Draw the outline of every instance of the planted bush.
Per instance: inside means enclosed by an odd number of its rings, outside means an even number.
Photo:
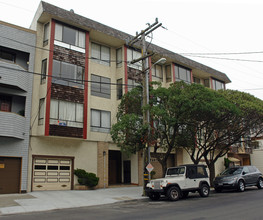
[[[76,169],[75,171],[74,169],[74,174],[78,177],[78,181],[80,185],[85,185],[90,187],[94,187],[98,184],[99,180],[100,179],[96,176],[97,175],[93,173],[89,173],[82,169]]]

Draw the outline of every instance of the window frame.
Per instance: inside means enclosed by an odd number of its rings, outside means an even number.
[[[212,82],[213,90],[217,90],[216,91],[221,89],[224,90],[225,88],[225,83],[223,81],[213,78],[212,77]],[[218,82],[221,86],[221,88],[217,88],[217,84]]]
[[[6,61],[12,63],[16,63],[16,54],[3,49],[0,47],[0,60]],[[4,58],[3,54],[7,54],[11,56],[12,59],[10,59]]]
[[[191,74],[191,69],[185,67],[177,64],[174,64],[175,77],[175,81],[185,81],[183,82],[191,84],[192,83]],[[183,76],[182,71],[185,71],[186,75],[185,73],[185,79],[181,76],[180,76],[182,73]],[[176,70],[177,67],[177,72]],[[180,71],[181,69],[181,72]]]
[[[118,68],[122,66],[122,48],[118,48],[117,50],[116,48],[116,67]]]
[[[57,102],[57,117],[55,118],[50,116],[49,121],[50,119],[50,124],[55,125],[70,127],[74,127],[83,128],[84,120],[84,105],[83,103],[64,101],[66,100],[52,99],[51,100],[50,108],[51,110],[53,106],[52,103]],[[67,105],[68,103],[76,105],[74,107],[74,116],[75,120],[71,120],[67,118],[62,118],[61,114],[60,113],[60,109],[62,104],[60,103],[64,102],[63,104]],[[80,117],[77,116],[77,107],[78,105],[82,105],[82,114],[81,116],[82,120],[78,120],[76,119]],[[68,125],[71,123],[74,123],[80,125],[78,126]]]
[[[46,82],[47,68],[47,59],[43,59],[45,60],[42,60],[41,69],[41,78],[40,83],[43,84]]]
[[[116,88],[117,86],[117,100],[120,100],[122,98],[123,94],[123,79],[121,78],[119,79],[118,79],[116,83],[117,83]]]
[[[100,97],[104,98],[111,99],[111,78],[101,76],[93,74],[91,74],[91,95]],[[94,81],[93,77],[95,77],[99,78],[99,81]],[[107,80],[109,81],[108,83],[104,82],[103,81],[103,80]],[[108,90],[108,92],[103,92],[104,89]],[[99,88],[99,92],[97,89],[94,89],[98,87]],[[104,88],[103,87],[104,84],[104,87],[106,86],[109,88]]]
[[[66,25],[59,22],[56,22],[55,25],[55,37],[54,35],[55,41],[58,41],[64,43],[64,44],[80,48],[85,49],[86,45],[85,35],[85,31],[83,31],[74,27],[70,26],[71,25]],[[75,43],[73,44],[70,43],[65,41],[65,27],[74,31],[75,31],[76,38],[75,39]],[[80,33],[84,34],[84,38],[82,43],[80,43]],[[61,31],[61,33],[57,33],[57,31]]]
[[[110,66],[111,56],[111,48],[107,46],[103,45],[93,42],[91,44],[91,60],[98,63]],[[103,48],[107,48],[107,49],[109,52],[108,57],[109,55],[109,59],[107,60],[103,60],[102,57],[102,53],[103,55],[102,50]],[[93,46],[95,46],[95,45],[99,47],[99,52],[98,50],[99,54],[98,53],[99,57],[95,57],[94,54],[94,50]]]
[[[49,25],[50,27],[49,23],[50,25],[49,21],[48,23],[44,24],[43,31],[43,47],[47,45],[48,45],[49,37],[49,30],[50,32]]]
[[[45,107],[44,109],[45,98],[41,98],[39,101],[39,105],[38,116],[38,125],[43,125],[44,123],[44,113]]]
[[[84,67],[58,60],[54,59],[53,58],[52,77],[52,83],[56,84],[67,85],[65,86],[76,87],[82,89],[84,89],[84,81],[85,69]],[[74,66],[74,73],[70,72],[71,76],[74,76],[71,78],[67,77],[66,72],[63,74],[62,70],[63,66],[62,66],[63,64],[67,65],[71,65]],[[55,67],[59,67],[59,71],[58,75],[54,75],[54,73],[57,74],[55,70],[54,72],[55,65],[53,64],[56,62],[60,63],[58,64],[60,65]],[[78,73],[78,69],[81,68],[82,70],[82,75],[81,80],[77,79]],[[64,67],[64,68],[68,69],[65,67]]]
[[[95,109],[92,108],[91,111],[91,118],[90,125],[91,131],[96,132],[98,132],[109,133],[111,128],[111,113],[112,112],[103,110]],[[109,123],[109,127],[103,127],[102,124],[102,113],[106,113],[109,114],[109,119],[108,117]],[[94,113],[92,112],[96,112],[99,113],[99,126],[95,126],[93,121],[94,119],[93,115]]]

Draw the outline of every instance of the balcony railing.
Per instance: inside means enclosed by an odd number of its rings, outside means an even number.
[[[10,85],[16,87],[17,87],[25,91],[29,90],[28,89],[29,81],[29,75],[26,70],[19,66],[18,65],[0,61],[0,71],[1,83],[10,86]]]
[[[252,148],[248,146],[245,147],[241,145],[237,145],[239,146],[231,146],[230,149],[229,153],[242,154],[252,154]]]
[[[24,133],[25,135],[25,121],[26,123],[25,117],[19,115],[15,113],[10,112],[6,112],[0,111],[0,119],[1,123],[0,130],[0,136],[16,138],[20,139],[24,139],[25,138]]]

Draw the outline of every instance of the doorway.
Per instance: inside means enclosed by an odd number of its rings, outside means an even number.
[[[116,151],[110,150],[109,153],[109,171],[108,169],[109,177],[109,184],[120,184],[121,182],[121,153],[120,151]]]

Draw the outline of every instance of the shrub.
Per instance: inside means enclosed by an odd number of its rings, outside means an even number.
[[[96,176],[97,175],[93,173],[89,173],[82,169],[76,169],[75,171],[74,169],[74,174],[78,177],[78,181],[80,185],[85,185],[90,187],[94,187],[98,184],[99,180],[100,179]]]

